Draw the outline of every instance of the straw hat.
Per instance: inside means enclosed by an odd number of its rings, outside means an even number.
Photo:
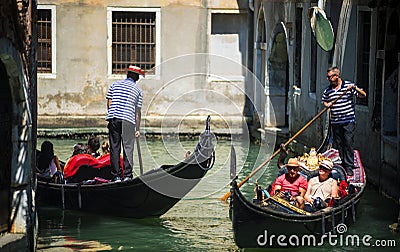
[[[134,72],[143,76],[145,75],[144,69],[143,71],[140,67],[139,67],[131,65],[127,68],[128,73],[129,72]]]
[[[321,167],[331,170],[333,169],[333,162],[329,159],[325,159],[321,162],[320,167]]]
[[[284,166],[289,167],[299,167],[299,163],[297,158],[289,158],[288,163]]]

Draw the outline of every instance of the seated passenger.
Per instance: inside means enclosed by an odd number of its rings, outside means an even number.
[[[110,152],[110,147],[109,140],[107,139],[105,139],[102,144],[101,148],[102,148],[103,155],[109,154]]]
[[[333,198],[338,198],[338,188],[337,181],[330,177],[333,167],[333,162],[329,159],[324,159],[319,166],[319,175],[310,179],[308,183],[308,188],[306,193],[305,198],[307,202],[305,206],[305,210],[311,212],[327,207],[329,202]]]
[[[37,160],[37,170],[42,176],[46,178],[50,178],[58,171],[62,172],[62,169],[58,158],[54,153],[53,144],[49,141],[44,141],[41,146],[40,154],[38,155]]]
[[[303,209],[304,205],[304,196],[307,190],[307,181],[305,177],[301,176],[298,172],[299,168],[299,164],[297,158],[290,158],[288,162],[285,166],[287,168],[288,172],[279,176],[274,183],[274,195],[277,195],[278,197],[285,198],[290,201],[295,201],[295,205],[299,208]]]
[[[74,144],[73,148],[73,152],[71,157],[72,157],[79,154],[87,154],[87,149],[86,145],[85,145],[82,143],[76,143],[78,144]]]
[[[98,137],[93,136],[88,139],[87,148],[87,153],[91,155],[96,158],[100,156],[100,153],[98,151],[100,147],[100,141]]]

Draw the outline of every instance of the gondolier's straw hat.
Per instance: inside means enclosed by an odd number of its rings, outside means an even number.
[[[143,70],[139,67],[131,65],[127,68],[128,73],[129,72],[134,72],[143,76],[145,76],[145,74],[144,70]]]
[[[289,158],[288,163],[284,166],[289,167],[299,167],[299,163],[297,158]]]

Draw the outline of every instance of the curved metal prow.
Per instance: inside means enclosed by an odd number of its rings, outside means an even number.
[[[237,177],[236,174],[236,154],[235,149],[233,145],[231,145],[230,156],[230,180],[232,180],[236,178]]]
[[[212,116],[208,115],[206,121],[206,128],[205,129],[208,134],[210,131],[210,125],[211,117]]]

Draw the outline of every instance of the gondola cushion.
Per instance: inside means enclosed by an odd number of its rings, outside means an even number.
[[[68,180],[78,173],[78,171],[83,169],[85,170],[84,174],[88,174],[83,177],[80,177],[79,180],[84,181],[82,180],[92,179],[97,176],[100,170],[110,168],[111,163],[110,162],[110,154],[106,154],[95,159],[92,155],[86,154],[79,154],[70,158],[65,165],[64,170],[64,178]],[[121,155],[120,160],[122,171],[124,171],[123,159]],[[106,178],[109,174],[105,174]],[[110,175],[111,178],[111,174]]]

